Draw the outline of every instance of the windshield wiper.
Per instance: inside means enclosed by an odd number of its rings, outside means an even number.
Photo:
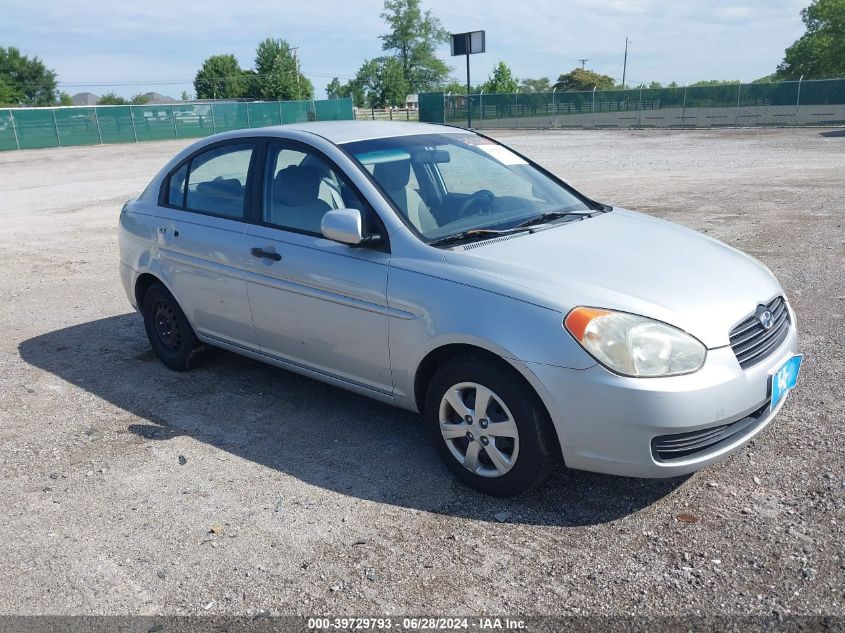
[[[556,211],[552,212],[546,212],[525,221],[514,226],[511,230],[543,224],[561,218],[571,216],[586,217],[590,216],[594,212],[561,211]]]
[[[587,217],[591,216],[595,212],[558,211],[541,214],[507,229],[500,230],[481,228],[471,229],[437,239],[429,243],[429,245],[439,245],[456,242],[477,237],[482,238],[488,236],[497,236],[506,235],[523,232],[534,232],[536,225],[544,224],[548,222],[568,216]]]
[[[517,229],[515,226],[514,228],[503,230],[477,228],[464,231],[443,237],[429,242],[431,246],[446,244],[474,238],[483,238],[487,236],[497,236],[510,234],[516,232],[523,232],[523,229]]]

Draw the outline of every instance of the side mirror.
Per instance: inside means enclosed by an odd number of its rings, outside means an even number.
[[[323,216],[321,222],[321,233],[328,239],[338,242],[354,246],[360,244],[364,238],[362,230],[362,219],[360,211],[356,209],[338,209],[326,212]]]
[[[324,213],[321,222],[321,231],[324,237],[334,241],[352,246],[374,245],[380,243],[380,235],[364,235],[361,213],[358,209],[338,209]]]

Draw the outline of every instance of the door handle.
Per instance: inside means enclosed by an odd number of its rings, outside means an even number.
[[[279,253],[268,251],[262,249],[257,247],[250,248],[250,254],[254,257],[268,259],[274,261],[279,261],[283,258]]]

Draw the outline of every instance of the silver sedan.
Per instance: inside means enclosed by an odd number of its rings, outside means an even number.
[[[541,480],[555,465],[621,475],[661,478],[689,473],[735,452],[772,420],[795,384],[800,366],[794,314],[779,283],[765,266],[739,251],[680,226],[597,202],[506,146],[470,131],[434,125],[367,122],[326,122],[237,131],[200,140],[172,159],[120,216],[120,272],[130,302],[141,312],[152,348],[165,365],[179,371],[190,369],[202,344],[216,346],[421,413],[439,456],[462,482],[493,495],[515,495]]]

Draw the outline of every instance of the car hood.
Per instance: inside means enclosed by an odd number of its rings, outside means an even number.
[[[671,324],[693,335],[709,348],[728,346],[730,329],[755,310],[756,306],[782,293],[781,286],[765,266],[741,252],[704,235],[675,224],[623,209],[529,234],[465,245],[445,252],[446,261],[497,281],[495,291],[566,312],[577,305],[601,307],[635,313]]]

